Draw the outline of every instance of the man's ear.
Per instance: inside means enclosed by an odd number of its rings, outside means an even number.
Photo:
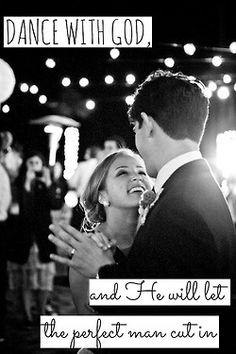
[[[146,131],[148,136],[151,136],[153,131],[154,126],[153,125],[153,119],[150,115],[149,117],[145,112],[141,112],[141,118],[143,119],[143,123],[145,131]]]

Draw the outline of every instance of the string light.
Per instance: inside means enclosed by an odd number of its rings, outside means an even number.
[[[86,77],[82,77],[79,81],[79,85],[82,87],[85,87],[89,85],[89,81]]]
[[[9,105],[5,104],[2,106],[2,111],[3,113],[7,113],[11,110],[10,109]]]
[[[54,68],[56,65],[56,63],[54,59],[50,58],[48,58],[45,63],[45,65],[49,68]]]
[[[211,98],[213,92],[217,90],[217,97],[221,99],[226,99],[229,97],[231,88],[236,91],[235,75],[223,74],[217,73],[219,74],[212,74],[215,78],[206,83],[206,95]],[[236,40],[230,44],[228,48],[200,46],[196,46],[192,43],[181,44],[175,43],[160,43],[156,46],[162,46],[176,48],[182,48],[187,55],[192,56],[195,54],[196,50],[205,50],[215,52],[217,51],[223,53],[236,54]],[[219,55],[214,56],[209,58],[193,58],[189,59],[189,62],[197,62],[201,61],[205,63],[211,63],[218,68],[223,62],[227,62],[227,57]],[[19,87],[21,92],[27,92],[29,91],[33,94],[37,94],[39,90],[38,86],[34,85],[29,86],[26,82],[22,82]],[[163,63],[169,68],[173,68],[175,65],[175,58],[171,57],[161,58],[155,59],[156,62]],[[125,80],[126,80],[126,84],[131,85],[136,82],[136,77],[132,74],[127,74]],[[117,47],[110,50],[110,56],[113,60],[120,56],[120,51]],[[44,64],[50,68],[55,67],[56,63],[54,59],[48,57]],[[78,84],[82,87],[88,86],[91,82],[85,77],[81,77]],[[114,83],[114,76],[109,74],[104,77],[104,82],[109,85]],[[94,101],[88,99],[86,102],[86,108],[90,110],[94,109],[96,105]],[[66,87],[71,84],[71,79],[68,77],[64,77],[61,81],[62,85]],[[44,104],[47,102],[48,98],[44,95],[40,95],[38,98],[39,103]],[[128,105],[132,103],[132,96],[126,96],[125,100]],[[198,77],[204,82],[207,80],[203,76],[199,75]],[[181,63],[182,58],[178,58],[179,62]],[[186,62],[186,58],[182,60]],[[223,84],[229,85],[227,87]],[[233,80],[235,82],[231,84]],[[124,96],[122,96],[123,100]]]
[[[228,98],[230,96],[230,92],[228,87],[226,86],[222,86],[220,87],[219,87],[217,91],[217,95],[220,99],[224,100]]]
[[[130,85],[132,85],[136,80],[136,79],[135,75],[131,74],[127,74],[126,77],[126,83]]]
[[[114,79],[112,75],[107,75],[104,80],[106,84],[112,84],[114,81]]]
[[[95,102],[94,101],[90,99],[91,100],[87,100],[86,103],[86,108],[89,110],[93,110],[95,107]]]
[[[20,91],[24,93],[27,92],[28,92],[29,88],[28,84],[26,83],[21,83],[20,86]]]
[[[174,59],[170,57],[164,59],[164,63],[167,67],[171,68],[174,67],[175,63]]]
[[[115,60],[116,59],[119,57],[120,53],[119,49],[115,48],[114,48],[110,50],[110,57]]]
[[[232,80],[231,76],[228,74],[224,74],[223,78],[223,82],[226,84],[230,83]]]
[[[33,94],[37,94],[39,90],[37,86],[36,85],[32,85],[31,87],[30,85],[29,91]]]
[[[134,101],[134,96],[132,95],[128,95],[127,97],[126,95],[125,101],[127,105],[132,105]]]
[[[212,59],[212,63],[215,67],[219,67],[222,63],[222,58],[219,56],[214,56]]]
[[[230,53],[231,53],[231,51],[229,47],[218,47],[202,46],[198,45],[197,48],[198,50],[210,52],[209,51],[215,52]],[[155,46],[174,48],[183,48],[185,47],[181,44],[177,43],[157,43],[157,45]],[[234,47],[234,42],[230,43],[232,44],[231,49],[233,45],[233,49]],[[191,43],[186,43],[189,44]],[[236,46],[235,47],[236,49]]]
[[[217,90],[217,84],[213,81],[209,81],[209,82],[207,87],[213,92]]]
[[[236,53],[236,42],[232,42],[229,47],[230,51],[234,54]]]
[[[64,77],[61,82],[64,87],[66,87],[70,86],[71,82],[70,78],[68,77]]]
[[[196,49],[195,45],[192,43],[188,43],[183,46],[183,47],[186,54],[191,56],[195,53]]]
[[[47,98],[46,95],[40,95],[39,97],[39,101],[41,104],[45,104],[47,102]]]

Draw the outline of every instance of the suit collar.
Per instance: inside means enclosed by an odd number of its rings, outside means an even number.
[[[182,154],[171,160],[166,163],[160,170],[157,176],[154,186],[155,191],[158,192],[164,185],[167,181],[173,174],[175,171],[184,165],[188,163],[196,160],[203,159],[200,151],[193,151]]]

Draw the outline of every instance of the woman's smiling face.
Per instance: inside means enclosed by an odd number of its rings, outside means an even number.
[[[105,191],[107,195],[107,198],[111,206],[122,208],[138,207],[138,204],[142,193],[146,190],[150,190],[152,187],[150,179],[146,171],[145,167],[144,162],[141,157],[137,155],[136,157],[130,156],[121,156],[116,159],[112,164],[109,169],[106,180],[105,187]]]

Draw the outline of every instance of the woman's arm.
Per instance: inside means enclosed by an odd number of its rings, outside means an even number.
[[[70,287],[72,295],[72,298],[78,314],[94,314],[95,312],[89,305],[89,278],[85,277],[74,269],[70,267],[69,270],[69,279]]]

